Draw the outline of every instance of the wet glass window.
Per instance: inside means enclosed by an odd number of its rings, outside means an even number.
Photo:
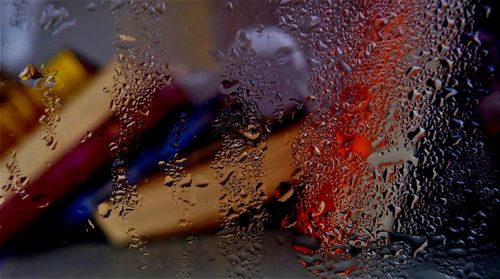
[[[273,0],[259,1],[225,0],[211,1],[124,0],[65,1],[0,0],[0,278],[109,277],[230,278],[500,278],[499,228],[500,184],[500,80],[494,71],[499,65],[500,36],[497,22],[500,7],[496,1],[440,0]]]

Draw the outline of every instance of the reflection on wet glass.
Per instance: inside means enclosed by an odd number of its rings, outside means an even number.
[[[111,0],[103,1],[2,1],[2,68],[0,120],[1,158],[0,230],[0,277],[33,276],[164,276],[182,278],[198,277],[439,278],[499,278],[497,236],[499,168],[498,163],[499,107],[494,66],[497,62],[498,37],[493,22],[496,5],[458,0],[379,1],[143,1]],[[57,261],[70,268],[62,270]]]

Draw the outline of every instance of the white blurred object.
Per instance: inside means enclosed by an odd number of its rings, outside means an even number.
[[[303,103],[308,95],[307,84],[309,78],[308,67],[305,54],[300,49],[292,37],[276,27],[267,27],[262,30],[257,30],[256,28],[248,29],[246,32],[251,40],[251,47],[256,53],[258,57],[266,60],[271,63],[273,70],[277,74],[280,85],[279,90],[283,100],[283,104],[286,110],[290,110],[302,105],[298,103]],[[274,109],[271,104],[267,103],[259,103],[259,108],[262,114],[267,117],[271,117]]]
[[[281,96],[285,110],[289,110],[301,107],[300,103],[302,103],[308,95],[307,84],[309,78],[308,67],[305,54],[299,48],[291,36],[285,33],[276,27],[267,27],[262,30],[257,30],[256,28],[244,29],[238,31],[234,41],[230,48],[234,51],[248,51],[253,50],[258,58],[270,63],[273,73],[275,73],[279,83],[278,92]],[[215,95],[220,93],[221,74],[220,70],[217,72],[201,72],[193,73],[183,78],[177,80],[183,87],[187,89],[187,93],[194,104],[200,104],[213,98]],[[267,97],[257,101],[260,112],[263,116],[271,118],[276,107],[267,101]],[[223,59],[223,53],[219,52],[215,54],[218,58]],[[264,96],[273,98],[275,96]]]
[[[38,30],[38,22],[33,20],[38,13],[44,1],[0,1],[1,28],[0,65],[1,69],[13,75],[17,75],[20,70],[29,63],[36,48],[35,43]]]

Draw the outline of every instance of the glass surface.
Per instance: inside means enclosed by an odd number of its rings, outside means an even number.
[[[494,1],[440,0],[391,1],[387,0],[175,1],[153,0],[47,1],[0,1],[1,40],[0,126],[0,278],[53,277],[286,278],[500,278],[498,239],[500,167],[500,84],[495,72],[499,62],[498,3]]]

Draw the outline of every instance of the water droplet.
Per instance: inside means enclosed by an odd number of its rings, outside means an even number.
[[[177,183],[179,187],[190,187],[192,183],[192,179],[191,174],[186,174],[188,175],[184,175],[186,176],[184,177]]]
[[[201,187],[199,188],[207,187],[209,185],[210,181],[208,178],[202,175],[195,175],[193,178],[193,182],[196,187]]]
[[[242,50],[247,51],[251,48],[252,44],[252,40],[250,36],[244,29],[240,29],[236,34],[235,39],[237,44]]]
[[[410,78],[415,76],[422,72],[424,70],[421,67],[417,66],[413,66],[411,67],[407,70],[405,74],[406,74],[406,76],[410,77]]]
[[[114,42],[114,44],[117,48],[124,49],[128,49],[132,48],[136,46],[136,38],[126,34],[119,34]]]
[[[164,181],[164,185],[167,186],[173,186],[175,181],[175,180],[172,176],[168,175],[166,177],[165,175]]]
[[[304,31],[309,32],[315,27],[319,25],[321,22],[321,18],[318,16],[314,15],[310,15],[305,18],[304,27]]]
[[[225,80],[223,81],[222,81],[219,87],[220,92],[223,94],[228,95],[233,93],[237,91],[240,85],[239,81],[235,80]]]
[[[104,202],[98,205],[98,214],[103,218],[108,218],[111,214],[112,211],[111,208],[110,204],[108,202]]]
[[[246,130],[240,130],[240,134],[241,134],[248,139],[253,141],[258,139],[260,136],[260,132],[257,126],[256,126],[252,124],[248,125]]]
[[[313,154],[317,156],[320,156],[321,155],[321,151],[317,145],[313,145],[311,146]]]
[[[23,81],[24,81],[41,78],[43,77],[41,73],[34,65],[30,64],[28,64],[19,75],[19,79]]]
[[[227,10],[232,11],[234,7],[233,3],[231,2],[233,1],[226,0],[225,7]]]
[[[219,181],[219,184],[224,185],[226,184],[235,173],[236,171],[233,169],[225,169],[222,177]]]

